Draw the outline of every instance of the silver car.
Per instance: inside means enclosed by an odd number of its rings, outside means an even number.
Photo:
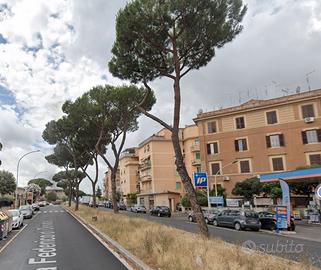
[[[136,206],[135,204],[132,208],[131,206],[131,211],[137,213],[146,213],[147,211],[145,207],[146,206],[136,204]]]
[[[13,210],[8,210],[11,214],[13,218],[12,224],[12,228],[14,229],[18,229],[22,227],[23,225],[23,214],[19,211],[21,210],[15,209],[11,209]]]
[[[31,205],[21,205],[19,209],[25,219],[30,218],[32,218],[33,214],[33,210]]]

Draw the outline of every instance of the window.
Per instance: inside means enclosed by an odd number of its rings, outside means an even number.
[[[198,138],[194,140],[194,144],[197,145],[201,144],[200,143],[200,142],[199,138]]]
[[[220,163],[211,163],[211,169],[212,175],[220,174]]]
[[[276,111],[269,111],[271,112],[266,112],[267,123],[269,124],[273,124],[277,123],[277,115]]]
[[[302,131],[302,136],[303,144],[307,144],[321,142],[321,129],[312,129],[314,130],[310,130]]]
[[[236,129],[240,129],[245,128],[245,122],[244,117],[238,117],[236,118],[235,119]]]
[[[267,148],[271,148],[284,146],[285,145],[284,140],[284,135],[282,134],[274,134],[276,135],[272,135],[266,136],[266,140]]]
[[[276,158],[272,158],[272,161],[273,171],[283,171],[284,169],[283,162],[283,158],[281,157],[274,157]]]
[[[201,167],[199,166],[196,167],[197,172],[201,172]]]
[[[307,104],[309,105],[304,105],[301,107],[302,111],[302,117],[305,118],[309,117],[313,117],[315,116],[314,111],[313,104]]]
[[[239,139],[235,140],[235,150],[238,151],[244,151],[248,150],[247,144],[247,140],[245,138],[243,139]]]
[[[249,173],[250,171],[250,164],[249,160],[242,160],[239,162],[240,166],[240,172],[243,173]]]
[[[200,160],[200,152],[196,152],[195,154],[195,158],[196,160]]]
[[[215,133],[217,132],[216,125],[216,121],[211,121],[213,122],[208,122],[207,125],[208,129],[208,133]]]
[[[176,182],[176,189],[181,189],[181,182]]]
[[[321,155],[319,154],[311,154],[309,155],[310,165],[321,165]]]
[[[214,143],[208,143],[207,146],[207,154],[209,155],[213,154],[217,154],[218,152],[218,143],[216,142],[212,142]]]

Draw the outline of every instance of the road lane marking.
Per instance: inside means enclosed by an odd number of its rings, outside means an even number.
[[[17,231],[17,234],[11,239],[0,249],[0,253],[15,239],[28,225],[29,224],[25,224],[23,228],[22,227],[18,233]]]
[[[53,222],[49,220],[44,220],[41,225],[41,227],[36,229],[38,230],[40,235],[39,238],[40,240],[37,247],[32,249],[32,250],[37,252],[36,258],[32,257],[33,258],[29,258],[28,263],[29,265],[48,264],[56,264],[56,258],[57,254],[56,243],[55,238],[56,240],[55,232],[53,224]],[[43,268],[44,267],[40,266],[42,268],[37,268],[36,270],[45,270],[43,269],[52,270],[56,270],[57,268],[56,266]]]
[[[66,211],[61,211],[59,212],[64,213]]]
[[[47,213],[47,211],[44,211],[44,213]]]

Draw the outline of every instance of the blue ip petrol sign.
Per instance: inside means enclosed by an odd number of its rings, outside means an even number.
[[[316,194],[317,199],[321,200],[321,184],[316,188],[315,192],[315,196]]]
[[[194,181],[195,187],[207,187],[208,183],[207,173],[205,172],[195,172],[194,175]]]

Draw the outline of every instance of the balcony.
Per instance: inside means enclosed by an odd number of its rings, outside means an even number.
[[[200,151],[200,145],[199,144],[195,144],[190,147],[191,152],[196,152]]]
[[[147,161],[145,161],[139,164],[138,169],[141,171],[146,170],[151,168],[151,161],[149,160]]]
[[[139,179],[140,182],[145,182],[152,181],[152,176],[149,174],[145,174],[147,175],[140,176]]]
[[[192,161],[192,166],[200,166],[201,164],[201,160],[199,159],[195,159],[193,160]]]

